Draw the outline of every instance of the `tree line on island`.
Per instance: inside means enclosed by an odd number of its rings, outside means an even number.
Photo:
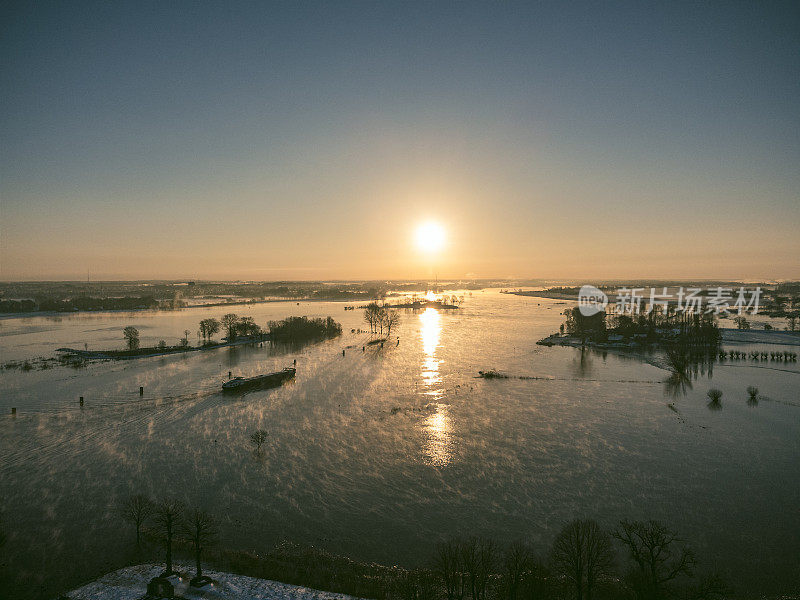
[[[429,567],[411,570],[357,562],[309,547],[298,552],[296,546],[282,544],[272,553],[255,558],[245,553],[218,551],[212,556],[220,565],[244,574],[381,600],[602,600],[611,599],[650,600],[718,600],[727,596],[728,588],[716,573],[699,575],[697,556],[676,533],[660,522],[621,520],[613,530],[606,530],[592,519],[575,519],[562,527],[545,554],[540,555],[527,543],[518,541],[503,547],[490,538],[476,536],[445,541],[436,545]],[[162,577],[175,574],[173,559],[175,545],[190,551],[195,563],[195,573],[190,582],[192,586],[201,587],[214,581],[203,575],[202,559],[220,538],[217,521],[209,514],[172,499],[154,502],[141,494],[128,498],[119,508],[121,516],[135,528],[137,547],[141,545],[145,532],[159,543],[165,565]],[[250,442],[259,447],[263,441],[257,431]],[[287,555],[286,547],[294,549]]]
[[[601,344],[616,340],[635,341],[646,343],[702,345],[709,346],[718,346],[721,337],[718,325],[713,314],[707,313],[700,314],[674,310],[672,306],[664,308],[656,306],[652,311],[635,314],[613,314],[608,317],[604,311],[585,316],[577,306],[564,311],[565,321],[560,327],[560,334],[578,338],[583,343],[591,342]]]
[[[262,341],[266,340],[295,343],[323,340],[338,336],[342,333],[341,325],[331,317],[323,318],[291,317],[281,320],[269,321],[266,328],[259,327],[252,317],[242,317],[230,312],[219,319],[213,318],[202,319],[199,323],[198,338],[202,340],[199,347],[219,345],[212,338],[221,331],[225,333],[224,342],[229,343],[240,341]],[[182,337],[177,345],[170,346],[162,339],[155,348],[141,348],[139,330],[133,326],[124,327],[123,333],[128,353],[143,353],[154,350],[165,351],[180,351],[194,348],[189,343],[190,330],[185,330]]]

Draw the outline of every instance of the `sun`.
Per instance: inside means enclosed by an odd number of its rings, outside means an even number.
[[[431,254],[440,251],[444,246],[446,237],[444,228],[439,224],[435,222],[427,222],[417,226],[415,238],[418,249],[423,252]]]

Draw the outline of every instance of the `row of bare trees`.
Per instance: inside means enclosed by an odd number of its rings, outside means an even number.
[[[492,539],[479,537],[447,541],[437,546],[433,569],[398,573],[395,583],[402,598],[413,600],[552,600],[558,599],[591,600],[626,598],[634,600],[720,600],[728,591],[718,575],[697,576],[697,560],[694,553],[677,534],[658,521],[621,521],[613,531],[604,530],[594,519],[576,519],[566,524],[556,536],[547,555],[542,558],[527,544],[518,541],[502,549]],[[152,524],[165,553],[165,576],[173,573],[172,556],[173,542],[180,540],[191,543],[196,563],[196,573],[191,585],[202,585],[210,580],[203,578],[201,560],[203,550],[216,542],[218,534],[217,523],[209,514],[197,509],[189,509],[181,502],[171,499],[154,502],[141,494],[127,499],[121,507],[121,516],[135,526],[137,544],[141,543],[141,531],[146,524]],[[266,432],[259,431],[251,436],[253,444],[260,448],[266,437]],[[625,558],[622,569],[618,569],[620,552]]]
[[[501,600],[539,600],[561,598],[588,600],[600,598],[632,598],[638,600],[664,600],[675,598],[690,600],[712,600],[722,598],[727,590],[717,575],[695,578],[696,559],[694,553],[667,527],[656,521],[621,521],[614,531],[606,531],[594,520],[579,519],[566,524],[556,537],[546,559],[539,558],[527,544],[517,542],[501,551],[491,539],[475,537],[465,540],[452,540],[438,545],[434,571],[448,600],[486,600],[489,594]],[[615,540],[627,559],[626,568],[621,574],[617,569],[617,550]]]
[[[372,302],[365,307],[364,312],[364,320],[369,325],[371,333],[377,333],[389,336],[391,332],[400,322],[400,315],[397,310]]]
[[[173,543],[179,539],[191,543],[196,563],[196,575],[190,582],[194,585],[201,585],[209,580],[202,575],[201,557],[203,550],[215,543],[218,536],[218,528],[216,520],[206,512],[196,508],[189,508],[177,499],[166,499],[156,502],[143,495],[135,495],[126,499],[119,508],[122,518],[135,526],[137,547],[141,544],[141,534],[145,525],[152,524],[159,541],[164,546],[166,567],[162,577],[174,574],[172,560]]]

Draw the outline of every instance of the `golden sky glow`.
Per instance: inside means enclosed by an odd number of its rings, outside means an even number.
[[[417,228],[415,234],[416,245],[419,250],[427,254],[434,254],[440,252],[444,247],[446,239],[446,235],[445,230],[442,225],[434,221],[430,221],[420,224]]]
[[[453,7],[432,2],[412,11],[389,3],[349,6],[325,2],[298,21],[303,6],[220,8],[210,3],[193,10],[126,10],[112,3],[87,28],[85,10],[73,4],[34,3],[8,16],[0,90],[0,279],[161,279],[269,280],[535,278],[558,279],[661,278],[800,279],[800,114],[797,110],[798,60],[790,10],[757,3],[723,11],[702,3],[676,10],[674,26],[663,27],[647,7],[581,6],[581,19],[566,18],[560,3]],[[446,236],[430,231],[415,241],[416,228],[429,220],[439,222]]]

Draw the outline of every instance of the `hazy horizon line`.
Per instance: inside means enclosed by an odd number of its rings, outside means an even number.
[[[598,282],[603,283],[626,282],[673,283],[691,283],[695,282],[716,283],[740,283],[745,284],[756,283],[775,284],[800,282],[800,279],[790,278],[743,278],[739,279],[698,277],[699,278],[685,277],[668,278],[662,277],[579,278],[525,277],[491,277],[451,278],[380,278],[286,279],[232,279],[212,278],[206,279],[196,278],[110,279],[100,279],[88,281],[76,279],[16,279],[0,280],[0,285],[32,283],[62,283],[85,284],[122,283],[234,283],[324,283],[328,284],[337,283],[349,284],[356,283],[400,283],[435,282],[444,283],[467,282],[507,282],[512,283],[533,282],[550,283],[554,282],[572,284]]]

